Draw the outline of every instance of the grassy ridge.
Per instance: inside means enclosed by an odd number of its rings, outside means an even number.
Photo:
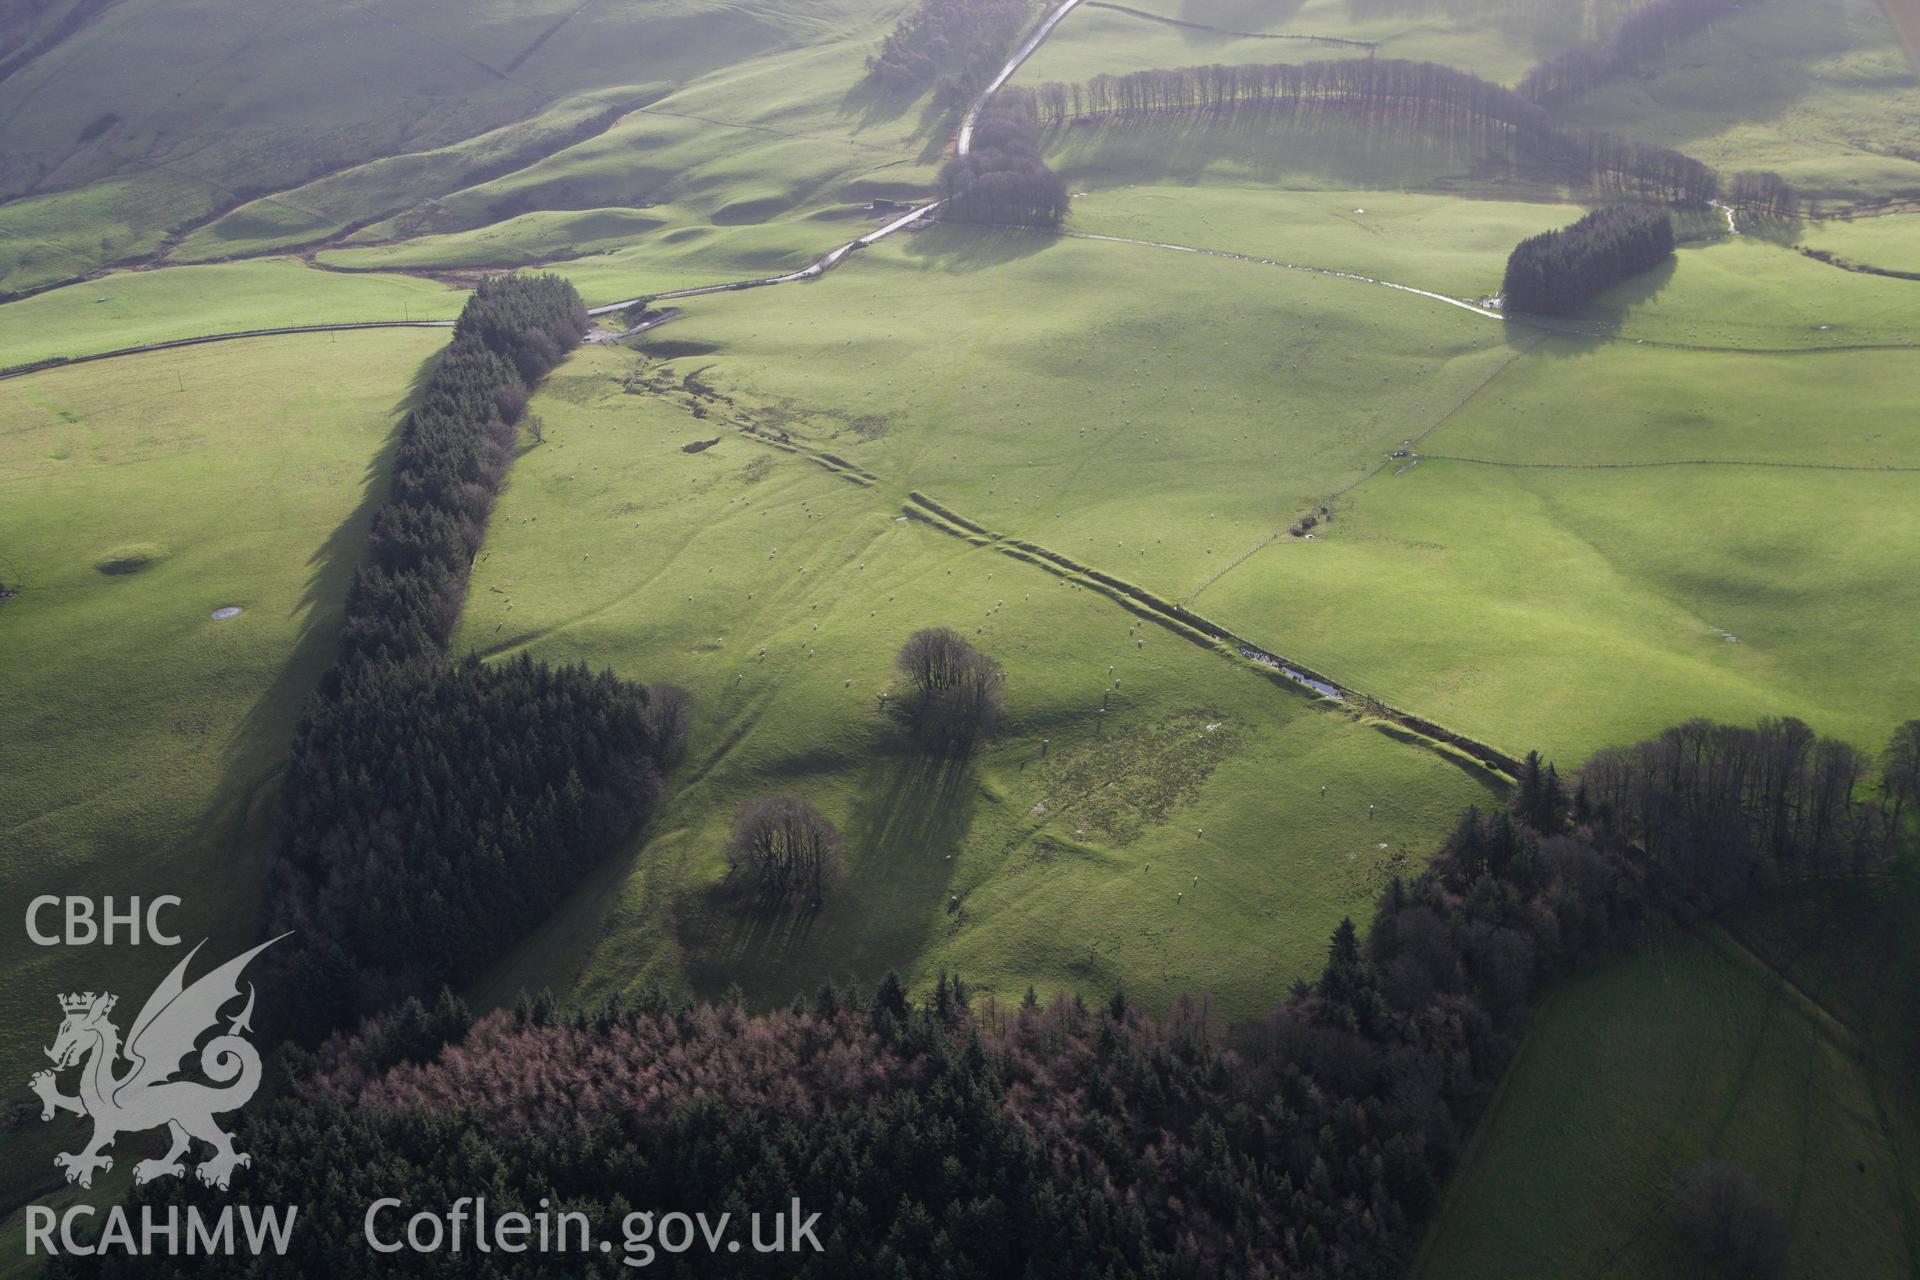
[[[255,262],[112,274],[0,306],[0,368],[57,356],[77,356],[158,341],[259,328],[318,323],[413,319],[453,319],[466,295],[430,280],[387,274],[358,277],[313,270],[291,259],[267,259]]]
[[[1721,170],[1775,169],[1807,195],[1848,201],[1920,194],[1920,165],[1907,144],[1920,127],[1920,82],[1878,0],[1822,0],[1815,4],[1757,5],[1672,48],[1637,76],[1597,90],[1563,113],[1570,123],[1621,133],[1679,149]]]
[[[183,248],[187,258],[215,257],[300,242],[525,164],[593,124],[591,118],[774,51],[833,41],[878,39],[881,17],[845,0],[736,5],[680,0],[644,6],[581,6],[570,0],[487,6],[380,3],[348,11],[275,0],[237,8],[228,0],[188,0],[180,5],[110,5],[81,36],[55,47],[0,85],[0,120],[18,142],[0,163],[0,200],[52,189],[19,211],[0,205],[0,223],[18,231],[0,260],[0,288],[22,288],[77,274],[116,259],[159,248],[166,230],[216,220]]]
[[[1079,15],[1020,74],[1031,82],[1052,79],[1080,79],[1104,72],[1115,74],[1145,67],[1362,56],[1366,51],[1313,42],[1235,38],[1226,32],[1307,34],[1373,43],[1378,56],[1436,61],[1503,82],[1517,81],[1534,62],[1606,30],[1630,6],[1617,0],[1578,0],[1574,3],[1480,1],[1442,5],[1353,5],[1344,0],[1293,0],[1277,5],[1244,0],[1131,0],[1125,7],[1198,26],[1178,26],[1111,9],[1095,9]]]

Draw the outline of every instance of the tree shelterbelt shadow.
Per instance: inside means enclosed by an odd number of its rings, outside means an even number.
[[[1623,330],[1637,307],[1652,300],[1667,288],[1678,269],[1677,261],[1670,257],[1658,266],[1611,290],[1603,300],[1589,305],[1579,316],[1564,318],[1540,317],[1518,317],[1507,321],[1508,332],[1517,338],[1523,335],[1518,330],[1543,330],[1570,338],[1605,338],[1624,337]],[[1547,359],[1564,358],[1585,354],[1595,349],[1593,344],[1572,347],[1564,343],[1548,343],[1536,350]]]
[[[964,273],[1006,266],[1045,252],[1059,241],[1052,234],[960,222],[943,222],[927,230],[910,233],[906,245],[907,256],[914,261],[950,272]]]
[[[291,654],[278,675],[228,740],[227,769],[252,774],[262,771],[263,762],[271,762],[275,772],[290,743],[289,707],[296,715],[301,702],[333,660],[339,640],[339,610],[343,608],[357,568],[363,557],[374,516],[385,500],[405,417],[416,405],[440,359],[438,351],[420,363],[405,394],[394,405],[395,427],[365,470],[360,499],[352,511],[308,557],[308,581],[296,608],[306,616]]]
[[[821,906],[771,899],[735,885],[721,883],[709,893],[709,930],[693,960],[695,987],[718,989],[736,983],[756,1002],[781,1002],[826,981],[856,978],[868,986],[889,970],[907,971],[952,913],[951,876],[971,822],[968,798],[977,785],[973,759],[965,754],[910,751],[879,754],[862,782],[860,806],[844,834],[844,873]]]

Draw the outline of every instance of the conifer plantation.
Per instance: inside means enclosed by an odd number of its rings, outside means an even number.
[[[494,666],[445,654],[490,513],[510,463],[530,390],[580,341],[587,319],[575,289],[555,276],[514,275],[486,281],[476,290],[403,427],[389,497],[378,513],[349,600],[340,656],[298,724],[282,798],[282,838],[273,864],[269,908],[272,932],[297,931],[304,941],[291,976],[289,1031],[312,1037],[405,998],[469,978],[540,920],[593,862],[647,818],[680,733],[658,733],[647,688],[581,667],[554,667],[525,656]]]
[[[1783,882],[1884,872],[1894,854],[1904,782],[1875,801],[1858,796],[1864,757],[1788,718],[1749,728],[1694,722],[1594,759],[1570,793],[1553,766],[1530,753],[1507,809],[1468,812],[1425,871],[1387,884],[1364,942],[1350,918],[1333,931],[1323,968],[1267,1016],[1221,1030],[1190,1000],[1157,1017],[1116,991],[1103,1001],[981,998],[946,973],[916,999],[890,973],[872,993],[830,985],[771,1014],[653,994],[568,1013],[543,996],[474,1020],[447,994],[430,1011],[417,1000],[289,1059],[292,1092],[249,1122],[245,1138],[262,1157],[261,1196],[307,1195],[315,1219],[343,1223],[395,1181],[428,1204],[486,1187],[495,1211],[531,1212],[542,1198],[587,1213],[597,1236],[615,1238],[630,1205],[769,1206],[795,1195],[822,1214],[824,1251],[782,1264],[809,1277],[928,1275],[1330,1277],[1399,1275],[1544,992],[1571,975]],[[481,1274],[620,1275],[617,1259],[535,1256]],[[363,1275],[358,1240],[322,1241],[288,1275]],[[769,1258],[703,1258],[704,1275],[771,1275]],[[134,1196],[160,1206],[211,1202],[189,1183],[167,1183]],[[400,1253],[379,1274],[436,1274],[443,1260]],[[248,1275],[244,1259],[221,1259],[197,1274]],[[1903,759],[1912,726],[1896,735],[1888,759]]]
[[[1667,211],[1640,206],[1614,206],[1594,211],[1563,230],[1547,232],[1520,243],[1509,258],[1502,291],[1506,307],[1513,312],[1558,316],[1574,315],[1592,298],[1654,267],[1671,256],[1674,244],[1673,222]]]

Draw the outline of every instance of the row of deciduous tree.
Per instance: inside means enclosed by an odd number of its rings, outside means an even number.
[[[587,318],[573,287],[556,277],[518,275],[487,280],[477,288],[402,428],[389,497],[374,518],[366,555],[350,593],[340,656],[298,721],[282,797],[281,831],[270,870],[268,912],[273,928],[298,930],[288,1030],[310,1036],[419,992],[470,977],[534,924],[614,840],[644,818],[686,734],[686,695],[670,687],[646,688],[583,668],[553,668],[524,657],[498,666],[445,660],[472,565],[533,385],[580,340]]]
[[[1520,82],[1518,92],[1548,108],[1564,104],[1656,57],[1672,45],[1745,8],[1747,0],[1654,0],[1628,14],[1606,39],[1573,47],[1536,65]]]
[[[1083,83],[1046,83],[1031,91],[1041,120],[1097,115],[1134,116],[1185,111],[1225,112],[1247,108],[1309,111],[1337,107],[1443,125],[1502,128],[1521,135],[1546,135],[1554,127],[1543,108],[1508,89],[1471,74],[1435,63],[1395,59],[1344,58],[1300,63],[1190,66],[1101,75]]]
[[[1160,114],[1262,112],[1302,113],[1339,112],[1373,126],[1427,128],[1467,138],[1507,156],[1515,164],[1545,168],[1596,191],[1681,202],[1704,202],[1720,195],[1720,179],[1710,167],[1677,151],[1600,132],[1560,129],[1541,105],[1516,92],[1463,71],[1431,63],[1392,59],[1339,59],[1295,64],[1183,67],[1101,76],[1084,83],[1046,83],[1031,91],[1037,118],[1044,123],[1094,116],[1141,118]],[[1741,183],[1765,185],[1767,200],[1790,207],[1793,192],[1776,174],[1750,174]]]
[[[1119,993],[1097,1009],[1065,997],[1007,1007],[943,976],[919,1003],[890,975],[871,996],[831,986],[768,1015],[654,995],[562,1017],[545,998],[469,1025],[455,1005],[411,1006],[311,1055],[291,1055],[296,1087],[244,1119],[256,1199],[301,1202],[303,1219],[357,1224],[371,1199],[402,1185],[416,1204],[444,1204],[484,1187],[493,1212],[532,1211],[542,1198],[588,1215],[597,1238],[621,1239],[622,1216],[635,1206],[777,1210],[796,1197],[819,1217],[821,1252],[778,1258],[781,1274],[815,1277],[1132,1275],[1325,1278],[1400,1274],[1471,1129],[1512,1058],[1539,994],[1569,974],[1784,878],[1882,866],[1899,804],[1920,798],[1920,723],[1908,724],[1888,754],[1878,800],[1865,800],[1838,748],[1783,720],[1746,731],[1696,723],[1593,761],[1570,791],[1532,756],[1508,812],[1468,815],[1425,872],[1387,885],[1365,941],[1350,920],[1335,929],[1323,968],[1268,1015],[1216,1035],[1190,1001],[1151,1018]],[[352,1230],[313,1236],[285,1273],[334,1279],[369,1274],[369,1256]],[[511,1274],[618,1275],[619,1256],[514,1256]],[[1825,804],[1834,830],[1866,822],[1883,837],[1865,863],[1816,836]],[[134,1189],[134,1204],[216,1201],[189,1179],[165,1179]],[[767,1275],[767,1259],[721,1253],[700,1258],[701,1275]],[[404,1252],[380,1259],[382,1275],[436,1273],[444,1258]],[[242,1275],[250,1258],[197,1259],[197,1275]],[[144,1262],[119,1255],[89,1261],[109,1274],[140,1274]],[[1710,813],[1756,834],[1724,841]]]
[[[942,101],[957,101],[972,96],[996,75],[1033,12],[1028,0],[923,0],[899,21],[867,63],[870,79],[891,89],[922,92],[932,88]]]
[[[1632,747],[1601,751],[1582,770],[1579,794],[1592,809],[1594,821],[1616,841],[1637,847],[1653,867],[1674,868],[1689,879],[1719,883],[1754,869],[1782,878],[1859,873],[1881,866],[1890,854],[1907,802],[1919,789],[1920,722],[1911,722],[1894,737],[1879,766],[1882,784],[1873,800],[1862,798],[1876,762],[1845,741],[1819,737],[1801,720],[1786,718],[1763,721],[1756,729],[1694,720]]]
[[[1671,255],[1675,241],[1671,217],[1665,210],[1643,206],[1611,206],[1591,212],[1570,226],[1536,235],[1521,242],[1509,255],[1502,292],[1507,311],[1559,316],[1574,314],[1595,296],[1659,264]]]
[[[1002,89],[976,119],[970,152],[946,161],[939,174],[944,218],[1047,228],[1058,227],[1070,212],[1070,197],[1065,180],[1047,166],[1041,156],[1039,133],[1030,94]]]

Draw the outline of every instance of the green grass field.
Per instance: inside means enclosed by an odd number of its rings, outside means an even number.
[[[927,492],[990,528],[1028,539],[1171,595],[1186,595],[1328,492],[1364,477],[1407,433],[1407,422],[1436,420],[1507,358],[1503,327],[1444,304],[1357,282],[1145,247],[945,227],[884,242],[819,284],[694,300],[657,339],[685,353],[707,382],[745,399],[782,406],[804,430],[876,473]],[[1074,287],[1089,278],[1104,281],[1099,291]]]
[[[1215,1024],[1264,1010],[1322,960],[1328,931],[1437,846],[1463,806],[1497,801],[1488,775],[1454,755],[1328,704],[1058,574],[904,513],[916,490],[986,528],[1126,579],[1366,692],[1517,754],[1537,746],[1570,770],[1590,752],[1701,714],[1738,722],[1788,713],[1871,751],[1919,707],[1920,285],[1810,261],[1788,239],[1881,269],[1920,271],[1912,214],[1752,227],[1729,237],[1703,212],[1677,257],[1556,326],[1492,318],[1336,271],[1470,300],[1493,295],[1513,244],[1585,211],[1563,190],[1501,177],[1460,141],[1351,121],[1179,119],[1054,127],[1045,154],[1076,195],[1067,236],[955,225],[899,234],[810,284],[696,298],[633,350],[585,348],[548,379],[475,570],[456,649],[584,662],[694,691],[694,744],[653,821],[468,993],[484,1004],[544,986],[583,1002],[650,984],[775,1006],[827,980],[958,971],[992,998],[1121,987],[1153,1008],[1205,991]],[[863,65],[904,1],[394,4],[123,0],[0,87],[0,291],[29,290],[154,254],[167,265],[109,272],[0,307],[0,366],[255,326],[454,316],[477,274],[542,264],[594,302],[794,269],[877,224],[862,205],[933,192],[955,113],[865,87]],[[0,882],[10,903],[44,892],[182,893],[182,932],[234,945],[254,928],[266,825],[294,714],[330,654],[397,418],[445,331],[398,330],[235,342],[47,371],[0,383],[0,586],[0,807]],[[1705,1152],[1741,1160],[1789,1206],[1795,1275],[1911,1275],[1920,1252],[1911,1015],[1914,892],[1902,885],[1803,892],[1603,968],[1554,995],[1463,1167],[1422,1263],[1423,1276],[1685,1276],[1662,1206],[1674,1174]],[[1757,4],[1561,114],[1734,169],[1774,167],[1833,208],[1920,192],[1920,89],[1874,0]],[[1365,56],[1361,48],[1247,35],[1332,35],[1513,83],[1537,60],[1612,29],[1634,0],[1128,0],[1191,27],[1086,4],[1018,75],[1020,85],[1183,64]],[[1010,712],[1002,733],[965,762],[918,752],[882,703],[900,641],[923,625],[953,625],[1006,665]],[[773,790],[805,795],[846,832],[849,877],[817,916],[766,910],[729,893],[722,850],[734,805]],[[67,969],[17,940],[2,950],[0,1078],[25,1078]],[[36,1122],[10,1134],[0,1204],[48,1190],[52,1145]],[[100,950],[86,971],[134,994],[169,956]],[[1326,506],[1311,540],[1286,530]]]
[[[36,894],[181,896],[172,924],[186,940],[235,949],[254,932],[266,823],[296,712],[333,652],[351,569],[359,559],[392,426],[423,366],[446,338],[436,331],[280,338],[141,356],[0,382],[0,582],[19,593],[0,604],[0,825],[0,894],[16,913]],[[0,1078],[23,1084],[60,1018],[54,996],[79,980],[113,990],[134,1006],[179,956],[162,947],[39,948],[28,944],[17,914],[0,949]],[[36,1113],[27,1127],[8,1133],[0,1196],[8,1205],[60,1181]],[[227,605],[244,611],[222,622],[209,615]]]
[[[167,226],[190,216],[198,206],[192,193],[117,178],[74,190],[27,197],[0,204],[0,292],[25,291],[83,275],[107,261],[149,254],[161,246]]]
[[[757,1003],[777,1003],[830,977],[873,982],[890,967],[919,980],[954,967],[1004,1000],[1024,991],[1127,989],[1156,1005],[1205,989],[1224,1014],[1251,1014],[1314,962],[1341,913],[1364,910],[1399,859],[1420,856],[1461,806],[1489,794],[1472,770],[1328,709],[1239,661],[1183,640],[1054,575],[900,517],[906,484],[855,485],[811,460],[738,435],[722,415],[693,418],[683,392],[623,392],[634,357],[600,350],[578,356],[536,399],[548,442],[523,451],[478,567],[459,646],[605,665],[637,678],[678,680],[696,693],[701,711],[692,753],[643,846],[618,858],[481,987],[490,998],[545,984],[588,999],[650,981],[716,994],[738,981]],[[1004,735],[967,763],[918,754],[881,707],[894,650],[914,628],[956,627],[1008,666],[1011,715]],[[735,803],[775,789],[807,795],[847,832],[851,881],[819,917],[773,916],[724,899],[722,846]],[[683,358],[644,367],[694,375],[705,360]]]
[[[1574,222],[1586,211],[1579,206],[1530,201],[1487,199],[1372,189],[1275,189],[1264,184],[1220,180],[1202,186],[1134,185],[1090,191],[1075,201],[1072,231],[1182,244],[1366,275],[1462,298],[1483,298],[1499,292],[1506,256],[1521,239]]]
[[[1829,252],[1850,263],[1885,270],[1920,273],[1920,214],[1905,214],[1818,222],[1808,225],[1799,242],[1816,250]]]
[[[1665,349],[1639,343],[1525,336],[1517,325],[1505,365],[1414,446],[1427,460],[1385,468],[1336,504],[1336,519],[1312,544],[1281,538],[1205,588],[1194,607],[1366,689],[1516,751],[1538,746],[1571,759],[1697,714],[1740,720],[1786,711],[1873,748],[1920,698],[1906,618],[1918,606],[1897,567],[1920,549],[1920,527],[1907,517],[1920,493],[1920,446],[1905,408],[1919,390],[1910,352],[1869,350],[1760,354]],[[1907,324],[1892,291],[1905,283],[1844,273],[1745,238],[1684,251],[1657,289],[1633,284],[1599,303],[1582,325],[1660,340],[1761,348],[1902,339]],[[1850,390],[1838,415],[1829,388]]]
[[[1920,901],[1910,876],[1903,883],[1797,887],[1737,913],[1727,924],[1671,938],[1574,981],[1549,999],[1452,1183],[1416,1273],[1423,1280],[1569,1275],[1653,1278],[1700,1275],[1671,1221],[1667,1204],[1675,1178],[1709,1155],[1739,1163],[1779,1200],[1791,1229],[1785,1274],[1808,1277],[1903,1277],[1920,1262],[1914,1205],[1920,1193],[1919,1115],[1908,1061],[1917,1030],[1910,992],[1917,976],[1914,928]]]
[[[430,280],[394,274],[351,275],[315,270],[291,259],[264,259],[256,262],[114,273],[0,306],[0,368],[55,356],[76,356],[178,338],[302,324],[413,319],[454,319],[466,295]]]

